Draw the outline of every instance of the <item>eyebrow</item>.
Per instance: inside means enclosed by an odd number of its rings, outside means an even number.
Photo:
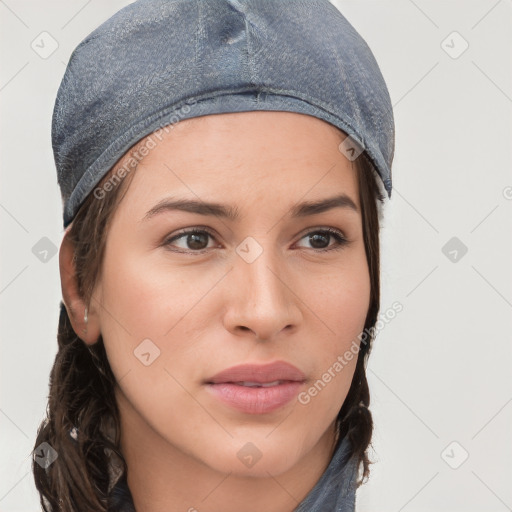
[[[213,202],[207,202],[189,199],[171,198],[173,197],[162,200],[149,210],[140,221],[146,221],[155,216],[161,213],[171,211],[183,211],[208,216],[217,216],[231,221],[235,221],[239,219],[240,215],[239,209],[236,207]],[[351,198],[345,194],[341,194],[336,196],[316,201],[308,201],[296,204],[291,209],[291,218],[299,218],[319,214],[335,208],[343,208],[351,210],[358,213],[359,209]]]

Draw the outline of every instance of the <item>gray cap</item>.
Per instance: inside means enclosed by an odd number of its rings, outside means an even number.
[[[58,91],[52,119],[52,143],[64,210],[64,228],[70,224],[84,200],[102,178],[133,144],[156,130],[184,119],[212,114],[261,110],[299,112],[325,120],[347,133],[357,149],[364,150],[381,178],[389,197],[391,193],[391,167],[394,153],[395,131],[391,100],[383,77],[369,46],[336,7],[326,0],[138,0],[119,11],[86,37],[73,52]]]

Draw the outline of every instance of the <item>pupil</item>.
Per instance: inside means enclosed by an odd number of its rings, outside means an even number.
[[[315,245],[317,241],[323,238],[325,242],[329,235],[321,234],[316,233],[318,234],[310,235],[310,242],[311,242],[313,247],[318,248],[325,248],[323,247],[318,247]],[[322,244],[321,240],[320,241],[320,245]],[[327,244],[328,246],[328,241]]]
[[[188,244],[190,248],[195,249],[204,249],[203,245],[202,247],[201,238],[204,245],[206,239],[206,246],[207,244],[207,236],[208,235],[204,234],[193,233],[193,234],[188,235]]]

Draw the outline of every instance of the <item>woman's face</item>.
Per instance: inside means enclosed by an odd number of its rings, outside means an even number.
[[[157,458],[179,454],[223,473],[263,476],[285,472],[319,447],[325,451],[333,440],[333,423],[349,390],[357,358],[358,336],[364,327],[370,296],[370,283],[363,238],[356,169],[337,148],[346,135],[325,122],[306,115],[282,112],[243,112],[195,118],[178,123],[160,140],[152,135],[155,143],[140,163],[127,192],[113,216],[108,235],[102,273],[91,304],[96,307],[109,362],[119,384],[117,394],[126,441]],[[298,369],[291,372],[281,365],[261,370],[260,366],[283,361]],[[246,369],[219,374],[235,366],[249,364],[257,368]],[[169,204],[180,200],[181,208]],[[327,202],[327,207],[311,205]]]

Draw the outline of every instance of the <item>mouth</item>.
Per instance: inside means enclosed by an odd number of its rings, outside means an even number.
[[[207,391],[223,403],[243,413],[250,414],[267,414],[282,408],[289,403],[296,396],[306,380],[305,374],[289,363],[283,361],[279,361],[271,364],[261,365],[242,365],[229,368],[204,381]]]
[[[285,361],[278,361],[270,364],[247,364],[239,365],[225,369],[205,381],[206,384],[210,384],[231,383],[250,386],[277,385],[283,381],[300,382],[304,382],[306,378],[305,374],[295,366]]]
[[[252,387],[271,387],[283,384],[285,382],[290,382],[292,381],[277,380],[276,381],[270,382],[246,382],[242,381],[238,382],[226,382],[229,384],[234,384],[239,386]]]

